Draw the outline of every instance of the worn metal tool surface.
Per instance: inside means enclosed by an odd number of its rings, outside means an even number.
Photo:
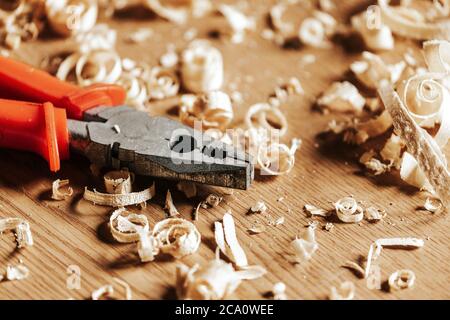
[[[68,120],[68,127],[71,134],[71,146],[88,157],[91,162],[103,167],[121,168],[126,167],[138,174],[180,180],[186,180],[206,184],[241,189],[248,189],[254,177],[254,170],[250,156],[244,152],[222,142],[215,140],[206,134],[173,120],[163,117],[152,117],[141,111],[125,106],[120,106],[115,108],[103,107],[94,108],[85,112],[84,117],[86,121]]]

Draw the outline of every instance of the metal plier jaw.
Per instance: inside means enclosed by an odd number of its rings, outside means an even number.
[[[84,115],[84,121],[69,120],[68,127],[71,134],[71,147],[84,155],[93,163],[103,167],[121,168],[126,167],[137,174],[177,180],[183,180],[238,189],[247,189],[254,178],[254,170],[251,157],[244,152],[232,146],[213,139],[208,135],[178,122],[164,117],[151,117],[147,113],[125,106],[120,106],[115,108],[97,107],[86,111]]]

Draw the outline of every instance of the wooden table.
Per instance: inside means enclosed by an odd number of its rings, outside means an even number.
[[[328,50],[311,49],[285,50],[260,37],[258,31],[239,46],[213,39],[214,44],[222,51],[225,61],[226,92],[234,83],[243,95],[244,103],[235,106],[237,119],[241,119],[251,104],[267,100],[280,79],[299,77],[307,96],[292,96],[281,108],[289,120],[289,130],[285,142],[296,136],[304,141],[292,174],[276,178],[257,178],[250,190],[237,192],[218,207],[207,211],[202,210],[197,226],[204,239],[198,252],[181,260],[184,264],[204,263],[214,257],[213,222],[219,220],[227,210],[231,210],[236,220],[238,236],[251,263],[266,267],[269,273],[259,280],[243,282],[233,297],[241,299],[261,299],[278,280],[286,283],[288,296],[293,299],[326,299],[331,287],[349,279],[356,284],[356,299],[450,299],[450,276],[448,234],[449,214],[433,214],[416,209],[425,203],[423,196],[394,177],[374,178],[363,174],[353,158],[354,151],[343,152],[341,148],[317,147],[316,136],[335,115],[322,115],[311,110],[312,102],[331,82],[344,78],[350,64],[359,53],[347,53],[339,44]],[[176,261],[164,259],[144,264],[139,263],[134,244],[120,244],[112,242],[105,226],[112,208],[91,205],[81,198],[85,186],[92,188],[101,185],[101,179],[91,176],[88,161],[77,156],[63,163],[61,172],[50,174],[46,162],[36,155],[8,150],[0,150],[0,217],[14,216],[26,218],[31,224],[35,242],[33,247],[16,250],[12,233],[0,236],[0,269],[4,270],[7,264],[16,264],[21,258],[32,272],[27,280],[0,282],[0,299],[87,299],[93,290],[117,277],[129,283],[136,299],[175,298],[174,286]],[[224,18],[213,16],[178,27],[154,17],[138,19],[123,17],[109,22],[118,32],[118,50],[121,55],[155,65],[170,43],[182,49],[187,44],[182,35],[187,29],[196,27],[200,37],[207,35],[208,31],[225,25]],[[289,242],[304,231],[309,221],[318,220],[323,227],[325,220],[308,218],[301,208],[307,203],[330,207],[331,202],[348,195],[353,195],[358,199],[387,211],[388,215],[381,223],[343,224],[336,222],[333,231],[317,230],[317,240],[320,247],[311,261],[301,266],[290,263],[286,252]],[[371,290],[350,271],[340,266],[348,260],[357,261],[367,255],[370,244],[377,238],[408,236],[426,239],[424,248],[413,251],[385,249],[380,260],[382,288]],[[68,50],[68,41],[47,38],[23,45],[17,54],[19,58],[36,65],[47,55]],[[260,199],[265,201],[273,218],[285,217],[285,223],[257,235],[251,235],[246,231],[256,220],[265,221],[260,215],[246,215],[249,208]],[[385,283],[392,272],[405,268],[413,270],[418,278],[414,289],[393,293],[387,292]],[[142,210],[153,224],[163,218],[164,193],[167,187],[174,189],[174,184],[157,182],[158,196]],[[70,200],[57,202],[49,200],[51,184],[56,178],[68,178],[76,192]],[[138,27],[151,27],[155,34],[149,42],[128,45],[123,38]],[[257,16],[259,25],[264,25],[268,9],[274,1],[253,0],[247,10]],[[71,291],[66,287],[67,267],[75,264],[81,268],[81,289]],[[339,1],[339,18],[345,20],[366,1],[349,1]],[[190,219],[194,204],[174,190],[175,203],[184,217]],[[306,54],[314,54],[318,62],[302,67],[301,60]],[[418,45],[398,41],[400,49],[391,54],[400,58],[405,48]],[[153,180],[140,178],[139,187],[149,185]]]

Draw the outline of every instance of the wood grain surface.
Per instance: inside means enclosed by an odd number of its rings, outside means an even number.
[[[223,53],[225,63],[226,91],[231,92],[234,85],[243,95],[244,103],[234,106],[239,123],[250,104],[266,100],[280,80],[295,77],[299,78],[307,94],[303,96],[293,96],[281,108],[288,118],[289,128],[286,143],[296,136],[304,141],[297,155],[295,167],[291,174],[276,178],[258,177],[249,191],[237,191],[216,208],[202,211],[196,224],[203,237],[199,252],[180,260],[187,265],[202,264],[214,257],[213,222],[221,219],[226,210],[231,210],[236,220],[238,237],[251,263],[266,267],[269,273],[261,279],[243,282],[232,298],[245,299],[262,299],[277,281],[283,281],[287,286],[288,297],[294,299],[326,299],[331,287],[349,279],[356,284],[356,299],[450,299],[450,282],[449,217],[447,213],[435,214],[419,210],[425,198],[393,176],[375,178],[364,174],[354,160],[355,150],[334,144],[319,146],[316,137],[336,115],[323,115],[312,110],[313,101],[331,82],[348,77],[348,66],[360,53],[338,43],[331,49],[320,50],[304,47],[293,50],[283,49],[264,39],[257,33],[248,36],[244,43],[237,45],[221,40],[211,40]],[[30,222],[35,242],[33,247],[16,250],[13,234],[3,234],[0,238],[0,270],[4,271],[8,264],[17,264],[21,258],[31,271],[30,277],[22,281],[1,281],[0,286],[0,299],[88,299],[93,290],[117,277],[130,284],[135,299],[174,299],[175,266],[178,261],[166,258],[144,264],[139,263],[134,244],[118,244],[111,240],[105,226],[112,208],[91,205],[81,198],[84,187],[98,187],[103,182],[90,174],[88,161],[77,155],[62,164],[62,171],[51,175],[45,161],[33,154],[2,149],[0,153],[0,217],[22,217]],[[213,16],[190,22],[185,26],[176,26],[146,13],[143,17],[121,16],[107,22],[118,31],[118,51],[123,56],[155,65],[169,44],[181,49],[187,44],[182,35],[190,28],[197,28],[200,37],[206,37],[211,30],[223,28],[227,23],[221,16]],[[317,240],[320,247],[311,261],[303,265],[292,265],[286,253],[289,242],[302,233],[310,221],[316,220],[324,227],[325,220],[308,218],[301,208],[307,203],[327,207],[334,201],[348,195],[387,211],[388,215],[381,223],[344,224],[334,221],[335,228],[330,232],[317,228]],[[370,289],[350,271],[340,266],[348,260],[357,262],[367,254],[370,244],[379,237],[420,237],[426,241],[423,248],[411,251],[385,249],[380,259],[382,289]],[[157,197],[144,209],[130,208],[147,215],[152,225],[163,218],[164,194],[169,186],[173,192],[174,200],[183,217],[190,219],[195,201],[189,201],[176,191],[173,184],[157,180]],[[35,42],[23,44],[16,57],[37,66],[45,56],[70,50],[72,43],[48,36]],[[257,221],[267,222],[261,215],[248,215],[247,211],[257,200],[265,200],[273,220],[284,216],[285,224],[275,227],[270,225],[265,233],[251,236],[246,230]],[[403,268],[413,270],[418,278],[413,289],[392,293],[386,290],[386,280],[392,272]],[[67,201],[50,201],[51,183],[58,178],[70,179],[75,194]],[[249,0],[245,11],[257,17],[259,29],[265,26],[268,10],[274,1]],[[367,6],[370,1],[340,1],[336,17],[347,22],[350,14]],[[154,30],[154,37],[146,43],[130,44],[123,41],[128,34],[139,27],[148,27]],[[67,267],[76,264],[81,270],[81,289],[71,291],[66,287]],[[408,47],[417,50],[419,44],[397,40],[398,50],[388,54],[388,59],[399,59]],[[301,62],[305,54],[314,54],[318,61],[305,67]],[[137,189],[152,184],[151,178],[137,177]],[[149,113],[158,114],[162,108],[155,106]]]

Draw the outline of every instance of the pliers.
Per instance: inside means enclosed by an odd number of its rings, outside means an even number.
[[[250,156],[246,153],[232,146],[213,139],[208,135],[165,117],[151,117],[146,113],[124,105],[126,93],[122,87],[109,84],[97,84],[82,88],[60,80],[45,72],[8,58],[0,57],[0,97],[9,99],[0,99],[0,147],[36,152],[47,160],[51,171],[55,172],[60,169],[60,160],[68,159],[70,150],[84,154],[91,162],[101,167],[118,168],[126,167],[137,174],[176,180],[185,180],[200,183],[240,189],[248,189],[254,177],[254,170]],[[12,98],[24,101],[8,100]]]

